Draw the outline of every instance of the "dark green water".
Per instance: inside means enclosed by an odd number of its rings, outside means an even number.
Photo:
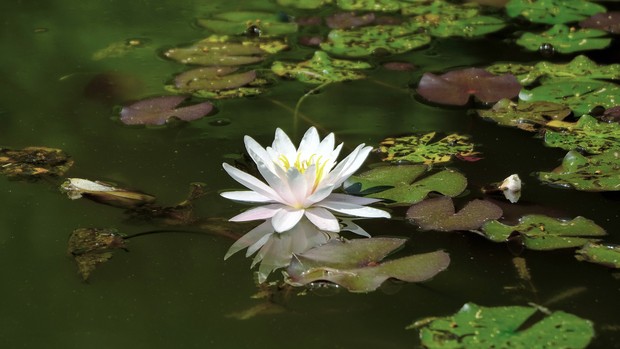
[[[241,206],[218,197],[217,191],[240,187],[220,169],[225,155],[243,152],[243,136],[248,133],[263,144],[270,143],[277,126],[298,138],[311,123],[334,134],[350,148],[362,142],[374,145],[386,136],[418,130],[468,133],[480,145],[484,161],[453,164],[469,178],[471,190],[517,171],[526,184],[522,201],[563,209],[567,217],[582,215],[595,221],[609,232],[606,242],[619,243],[619,200],[611,196],[557,189],[541,185],[530,173],[556,167],[565,151],[547,148],[529,133],[498,127],[460,109],[436,108],[419,103],[408,86],[416,83],[423,72],[508,60],[536,61],[537,54],[525,54],[516,46],[495,40],[437,40],[431,47],[396,57],[421,67],[412,73],[390,72],[377,67],[367,80],[332,85],[306,100],[301,109],[306,118],[295,130],[291,108],[309,87],[291,82],[281,83],[261,97],[217,102],[218,114],[189,124],[162,128],[126,127],[114,118],[120,104],[129,100],[165,93],[162,85],[185,67],[159,57],[162,48],[193,42],[207,35],[193,24],[195,17],[229,9],[275,9],[272,3],[216,1],[98,1],[79,3],[72,0],[10,1],[0,4],[0,48],[0,147],[19,148],[36,145],[63,149],[76,161],[67,176],[116,182],[156,195],[161,203],[172,204],[184,199],[189,182],[206,182],[212,193],[197,203],[197,214],[204,217],[231,217]],[[114,227],[127,234],[159,228],[156,224],[128,222],[122,210],[83,200],[70,201],[57,188],[63,179],[34,183],[0,180],[0,348],[409,348],[418,346],[417,333],[403,328],[418,318],[452,314],[468,301],[487,306],[540,304],[571,288],[581,291],[547,306],[593,320],[597,333],[592,348],[619,347],[618,280],[606,268],[574,260],[572,251],[524,252],[537,292],[513,288],[521,283],[512,263],[513,254],[503,244],[494,244],[473,235],[421,232],[405,222],[361,222],[371,234],[410,237],[405,254],[445,249],[452,257],[450,268],[425,284],[403,284],[396,290],[359,295],[342,292],[326,298],[317,295],[293,296],[286,304],[287,312],[240,321],[226,316],[259,303],[249,297],[256,292],[247,260],[240,254],[222,261],[231,240],[207,235],[159,234],[132,240],[129,253],[117,252],[112,260],[95,271],[89,283],[82,283],[65,251],[69,233],[79,227]],[[135,37],[147,43],[123,55],[94,60],[92,55],[111,44]],[[113,95],[97,81],[108,75],[128,86]],[[306,58],[313,50],[299,48],[288,56]],[[228,120],[230,124],[218,127],[214,120]]]

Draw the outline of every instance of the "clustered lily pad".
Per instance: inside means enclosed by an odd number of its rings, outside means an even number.
[[[485,223],[481,229],[482,234],[489,239],[496,242],[502,242],[517,238],[521,241],[526,248],[534,250],[549,250],[584,246],[587,242],[598,241],[597,237],[606,235],[605,230],[592,221],[580,216],[568,221],[561,220],[541,215],[526,215],[519,220],[519,224],[513,226],[505,225],[496,220],[492,220]]]
[[[383,155],[383,161],[421,163],[428,165],[450,162],[455,156],[462,158],[478,156],[480,154],[474,150],[474,144],[470,142],[469,137],[464,135],[456,134],[451,134],[434,142],[432,142],[436,137],[436,132],[432,132],[421,135],[413,135],[394,138],[388,138],[380,142],[379,152]]]
[[[91,274],[99,264],[106,262],[113,257],[113,250],[121,249],[126,250],[126,245],[123,236],[113,229],[85,228],[80,228],[73,231],[69,239],[68,244],[67,253],[74,258],[78,268],[78,271],[84,281],[87,281]]]
[[[467,185],[467,179],[461,174],[453,170],[444,170],[430,175],[418,180],[418,178],[427,173],[429,169],[424,165],[401,165],[397,166],[381,166],[351,177],[344,183],[345,189],[348,193],[393,201],[389,205],[408,205],[420,202],[431,192],[437,192],[443,195],[454,197],[462,193]]]
[[[476,111],[481,117],[491,120],[502,126],[516,127],[523,130],[532,132],[537,131],[540,127],[554,120],[562,120],[571,114],[571,110],[567,106],[557,103],[540,101],[534,102],[521,101],[516,103],[508,99],[503,99],[498,102],[490,109],[480,109]]]
[[[407,327],[419,329],[421,342],[424,347],[430,349],[442,349],[453,348],[466,349],[489,348],[534,348],[538,347],[582,349],[587,347],[594,335],[594,330],[592,322],[568,313],[560,311],[550,313],[544,312],[547,316],[536,322],[525,326],[541,309],[534,306],[513,306],[485,307],[470,303],[466,303],[455,315],[438,318],[434,317],[420,320]]]
[[[322,84],[330,82],[337,82],[351,80],[363,79],[366,76],[358,70],[368,69],[372,66],[365,62],[358,62],[345,60],[333,59],[326,53],[322,51],[316,51],[310,60],[298,63],[290,63],[279,61],[273,63],[271,69],[276,75],[292,78],[305,83],[316,84]]]
[[[448,254],[442,251],[438,251],[410,256],[386,261],[383,260],[387,255],[404,244],[407,239],[393,238],[369,238],[343,241],[333,240],[323,245],[300,254],[294,255],[291,263],[287,269],[287,277],[286,282],[294,286],[302,286],[317,281],[327,281],[335,283],[353,292],[368,292],[376,290],[382,283],[391,278],[408,282],[421,282],[431,278],[448,267],[450,260]]]
[[[468,202],[457,214],[452,199],[448,197],[439,197],[437,198],[427,199],[419,203],[412,206],[406,213],[406,217],[418,225],[424,230],[446,231],[469,230],[474,230],[480,228],[485,221],[499,219],[502,215],[502,209],[491,202],[482,200],[475,200]]]
[[[235,35],[246,34],[249,36],[275,36],[289,34],[297,32],[298,27],[295,22],[290,22],[285,15],[265,12],[249,11],[235,11],[217,14],[211,18],[207,19],[199,19],[198,24],[218,34]]]
[[[577,122],[573,123],[558,121],[550,122],[547,126],[548,130],[545,133],[545,144],[552,147],[558,147],[567,150],[582,150],[592,154],[600,154],[611,149],[620,149],[620,124],[614,123],[601,122],[589,115],[583,115]]]
[[[606,8],[598,4],[587,1],[561,0],[510,0],[506,5],[506,12],[511,17],[521,16],[532,22],[550,24],[559,24],[579,21],[598,13],[606,12]]]
[[[185,121],[191,121],[199,119],[210,113],[213,109],[213,105],[209,102],[205,102],[183,107],[177,107],[187,98],[183,96],[162,96],[160,97],[148,98],[123,107],[120,113],[120,121],[127,125],[164,125],[174,118]]]
[[[611,42],[611,38],[605,37],[607,33],[605,31],[594,29],[580,29],[572,28],[562,24],[556,24],[550,29],[544,32],[537,34],[526,32],[515,42],[519,45],[530,51],[539,51],[542,45],[551,45],[554,51],[564,54],[568,54],[581,51],[600,49],[606,48]]]
[[[584,191],[620,191],[620,149],[611,149],[603,153],[587,157],[576,151],[569,151],[564,158],[561,165],[551,172],[538,172],[538,178],[543,182],[558,186],[568,187]]]
[[[576,251],[576,258],[579,260],[600,264],[611,268],[620,269],[620,246],[600,243],[588,243],[580,249]]]
[[[0,173],[10,178],[37,179],[49,176],[54,177],[61,176],[73,165],[73,161],[69,156],[59,149],[43,147],[27,147],[20,150],[14,150],[6,148],[0,148]]]

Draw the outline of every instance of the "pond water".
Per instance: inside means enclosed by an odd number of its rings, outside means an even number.
[[[292,115],[296,102],[311,86],[291,81],[277,81],[264,96],[216,101],[217,113],[195,122],[159,127],[129,127],[118,121],[119,106],[141,98],[168,94],[162,86],[187,67],[161,57],[163,49],[192,43],[208,35],[206,30],[195,25],[195,18],[233,9],[283,11],[282,7],[268,1],[110,1],[83,2],[54,0],[46,1],[5,1],[2,7],[0,106],[2,147],[18,149],[33,145],[63,149],[76,162],[65,176],[107,181],[156,195],[158,202],[172,206],[185,198],[190,182],[205,182],[209,194],[196,202],[194,213],[200,217],[231,217],[246,207],[220,197],[218,192],[241,187],[224,173],[220,164],[243,152],[243,135],[250,135],[264,145],[271,143],[276,126],[285,130],[296,143],[307,128],[314,124],[323,136],[333,131],[349,153],[359,142],[375,146],[386,137],[417,131],[458,132],[470,135],[485,159],[477,162],[454,162],[449,165],[467,176],[472,197],[479,196],[479,188],[518,172],[525,183],[521,204],[546,206],[560,211],[564,217],[587,216],[609,232],[604,241],[619,244],[620,214],[618,196],[554,188],[540,183],[533,172],[556,168],[567,151],[547,147],[531,133],[497,126],[469,112],[467,108],[430,106],[415,95],[414,88],[424,72],[440,72],[459,67],[483,66],[499,61],[537,62],[542,58],[537,52],[527,52],[498,34],[476,39],[434,39],[431,45],[399,56],[369,58],[376,67],[368,72],[368,79],[330,85],[304,100],[297,123]],[[287,297],[283,311],[242,320],[229,316],[262,303],[250,297],[257,292],[249,261],[241,254],[222,260],[233,240],[213,235],[175,233],[147,235],[130,241],[127,253],[119,250],[84,283],[76,272],[75,262],[66,254],[68,235],[79,227],[113,227],[126,234],[167,228],[156,221],[128,220],[123,210],[85,200],[69,200],[58,188],[64,177],[34,182],[0,179],[0,269],[3,281],[0,317],[0,343],[3,348],[320,348],[408,348],[420,346],[417,331],[404,328],[422,317],[451,315],[467,302],[490,306],[538,304],[594,321],[596,334],[591,348],[619,348],[618,277],[605,267],[575,260],[573,249],[541,252],[527,250],[521,253],[531,273],[532,288],[518,276],[510,248],[469,233],[424,232],[402,219],[406,208],[392,209],[393,221],[369,220],[358,223],[374,236],[409,237],[403,255],[444,249],[452,256],[449,268],[426,283],[391,283],[372,293],[354,294],[344,291],[315,292]],[[381,61],[412,61],[418,68],[410,73],[381,69]],[[296,45],[277,59],[307,59],[315,49]],[[142,44],[121,53],[101,53],[104,48],[134,39]],[[618,43],[608,51],[591,55],[603,63],[618,62]],[[256,65],[257,69],[269,69],[272,58]],[[380,162],[379,156],[371,155],[365,166]],[[552,59],[565,63],[571,56],[557,56]],[[323,15],[336,10],[330,7],[314,13]],[[312,13],[286,9],[291,15]],[[277,270],[270,278],[281,279]]]

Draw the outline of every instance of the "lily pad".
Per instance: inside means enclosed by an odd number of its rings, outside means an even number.
[[[288,276],[286,282],[295,286],[302,286],[317,281],[327,281],[335,283],[346,288],[352,292],[370,292],[376,290],[382,283],[391,278],[409,282],[419,282],[427,280],[446,269],[450,261],[448,254],[442,251],[420,254],[387,261],[382,261],[385,256],[405,243],[406,239],[392,238],[369,238],[344,241],[332,240],[326,244],[294,256],[290,265],[287,269]]]
[[[522,90],[518,97],[522,100],[531,102],[538,101],[545,101],[563,104],[571,108],[576,116],[590,113],[594,108],[600,106],[606,108],[610,108],[615,106],[619,103],[618,96],[620,96],[620,86],[609,82],[603,81],[583,79],[560,80],[549,82],[529,90]]]
[[[253,70],[245,72],[233,74],[239,68],[233,67],[205,67],[190,70],[177,75],[174,80],[174,84],[177,89],[182,92],[193,92],[199,90],[211,91],[226,90],[241,87],[248,84],[256,79],[256,72]]]
[[[113,206],[129,209],[144,205],[151,204],[155,201],[155,197],[141,192],[117,187],[111,184],[98,181],[93,181],[80,178],[69,178],[61,185],[60,189],[67,194],[70,199],[75,200],[84,197],[94,201]]]
[[[478,114],[485,119],[489,119],[503,126],[516,127],[523,130],[533,132],[538,130],[542,126],[553,120],[562,120],[571,114],[571,110],[564,105],[556,103],[540,101],[538,102],[529,102],[523,101],[516,103],[508,99],[502,99],[494,105],[491,109],[481,110],[477,110]]]
[[[400,162],[423,163],[429,165],[450,162],[455,156],[466,157],[476,156],[480,154],[474,151],[474,144],[470,142],[468,136],[456,134],[451,134],[434,142],[432,142],[436,137],[436,131],[421,135],[413,135],[394,138],[388,138],[382,141],[378,150],[384,156],[382,161]]]
[[[588,243],[580,249],[576,251],[576,258],[579,260],[600,264],[612,268],[620,269],[620,246],[616,245],[592,243]]]
[[[459,4],[442,0],[428,1],[414,1],[407,6],[403,6],[401,11],[403,15],[410,16],[414,15],[419,16],[423,16],[430,15],[447,19],[456,18],[472,18],[478,16],[480,9],[480,5],[473,3]]]
[[[509,74],[497,76],[482,69],[476,68],[468,68],[466,69],[452,71],[439,76],[431,73],[425,73],[422,77],[418,85],[417,92],[425,99],[435,103],[451,105],[464,105],[468,103],[471,94],[484,103],[494,103],[503,98],[512,98],[516,97],[521,89],[521,85],[513,75]]]
[[[549,250],[575,247],[579,247],[589,242],[599,240],[595,238],[606,235],[605,230],[590,220],[580,216],[568,221],[556,219],[541,215],[528,215],[521,218],[518,225],[513,226],[505,225],[496,220],[486,222],[482,227],[482,234],[491,240],[497,242],[502,242],[519,237],[526,248],[534,250]]]
[[[599,13],[594,15],[589,18],[585,19],[579,23],[580,27],[585,28],[598,29],[606,31],[615,34],[620,33],[620,12],[613,12]]]
[[[448,197],[439,197],[437,198],[427,199],[409,208],[406,214],[406,218],[419,225],[422,230],[450,231],[465,230],[474,230],[480,228],[485,221],[499,219],[502,215],[502,209],[498,206],[488,201],[480,200],[474,200],[469,202],[456,214],[455,209],[452,199]]]
[[[526,32],[515,42],[519,45],[530,51],[536,51],[540,50],[541,46],[545,44],[551,45],[556,52],[567,54],[582,51],[600,49],[606,48],[611,42],[611,38],[604,37],[607,33],[604,31],[593,29],[575,29],[562,24],[555,24],[552,28],[545,32],[537,34]]]
[[[123,107],[120,113],[120,120],[127,125],[165,125],[170,119],[175,118],[185,121],[191,121],[199,119],[205,116],[213,110],[213,105],[208,102],[204,102],[184,107],[176,107],[180,104],[187,98],[183,96],[162,96],[139,101],[127,106]]]
[[[354,12],[339,12],[341,13],[336,13],[326,18],[326,23],[329,28],[334,29],[339,29],[354,28],[363,26],[368,25],[374,22],[376,18],[375,13],[367,13],[358,15]]]
[[[327,42],[321,43],[320,48],[332,54],[352,57],[358,57],[371,55],[381,50],[393,54],[403,53],[428,44],[432,40],[428,34],[418,32],[419,26],[408,24],[399,26],[391,25],[381,25],[358,28],[352,30],[336,29],[329,32]]]
[[[348,193],[361,195],[393,201],[390,205],[408,205],[417,203],[425,199],[430,192],[437,192],[443,195],[454,197],[462,193],[467,185],[467,179],[461,174],[453,170],[444,170],[419,180],[417,179],[428,171],[428,167],[424,165],[402,165],[398,166],[383,166],[349,177],[343,186]]]
[[[577,190],[588,191],[620,191],[620,149],[613,149],[597,155],[586,157],[575,151],[569,151],[562,161],[562,165],[550,172],[538,172],[538,178],[542,181],[554,185],[573,188]]]
[[[112,257],[114,250],[119,249],[125,250],[126,246],[124,238],[114,229],[84,228],[80,228],[73,231],[69,239],[67,253],[75,259],[79,273],[84,281],[87,281],[89,277],[98,265],[107,261]]]
[[[545,133],[545,144],[551,147],[558,147],[567,150],[582,150],[592,154],[599,154],[614,148],[620,148],[620,124],[601,122],[589,115],[583,115],[577,122],[573,123],[558,121],[551,122],[546,126],[549,128]]]
[[[188,64],[208,66],[236,66],[256,63],[262,61],[266,52],[255,42],[248,42],[242,43],[230,42],[227,37],[217,36],[211,36],[196,43],[188,47],[174,48],[168,50],[164,52],[164,56],[168,58],[184,64]]]
[[[417,328],[420,332],[420,337],[423,347],[431,349],[444,349],[453,348],[466,349],[489,348],[537,348],[578,349],[585,348],[594,336],[594,331],[592,322],[561,311],[551,313],[533,324],[529,324],[537,314],[540,308],[532,306],[528,307],[522,306],[485,307],[470,303],[466,303],[455,315],[439,318],[435,317],[417,321],[407,328]]]
[[[208,19],[198,19],[198,24],[218,34],[235,35],[246,34],[250,36],[254,35],[259,36],[274,36],[290,34],[297,32],[298,27],[296,22],[288,22],[286,16],[266,12],[246,11],[234,11],[232,12],[220,13]]]
[[[73,164],[73,160],[66,154],[62,150],[58,149],[43,147],[27,147],[21,150],[15,150],[4,148],[0,148],[0,173],[8,177],[13,178],[39,179],[43,177],[50,176],[54,177],[63,175]]]
[[[315,9],[319,8],[328,3],[332,3],[332,0],[277,0],[277,4],[284,6],[297,8],[302,9]]]
[[[415,23],[427,29],[431,36],[438,37],[475,37],[480,36],[501,30],[506,26],[506,22],[500,18],[488,16],[477,16],[469,18],[446,18],[436,15],[426,15],[422,16],[418,16],[413,19]]]
[[[326,53],[322,51],[316,51],[310,60],[298,63],[290,63],[279,61],[275,61],[270,69],[277,75],[292,78],[305,83],[316,84],[323,84],[329,82],[337,82],[351,80],[363,79],[366,76],[357,70],[368,69],[372,66],[365,62],[357,62],[345,60],[333,59]]]
[[[336,0],[337,5],[342,9],[349,11],[367,11],[390,12],[395,12],[400,10],[404,3],[411,1],[403,0]]]
[[[560,0],[511,0],[506,5],[506,12],[511,17],[523,16],[530,21],[535,23],[556,24],[566,23],[580,21],[594,14],[606,12],[606,8],[600,5],[588,1]]]

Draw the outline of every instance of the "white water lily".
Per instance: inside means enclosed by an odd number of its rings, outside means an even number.
[[[232,221],[268,220],[275,232],[282,233],[292,229],[304,216],[321,231],[332,232],[340,232],[340,224],[332,212],[349,216],[369,218],[390,218],[390,214],[386,211],[364,206],[380,200],[353,196],[331,192],[337,188],[362,165],[372,148],[361,144],[338,164],[336,160],[344,144],[334,147],[334,136],[332,132],[321,141],[315,128],[311,127],[304,135],[297,149],[287,135],[279,127],[275,133],[275,138],[271,147],[264,148],[251,137],[245,136],[244,141],[248,153],[255,163],[266,183],[253,176],[225,163],[223,167],[232,178],[249,189],[249,191],[235,191],[221,193],[223,197],[234,200],[267,204],[246,211],[230,219]],[[362,230],[362,235],[368,235]]]

